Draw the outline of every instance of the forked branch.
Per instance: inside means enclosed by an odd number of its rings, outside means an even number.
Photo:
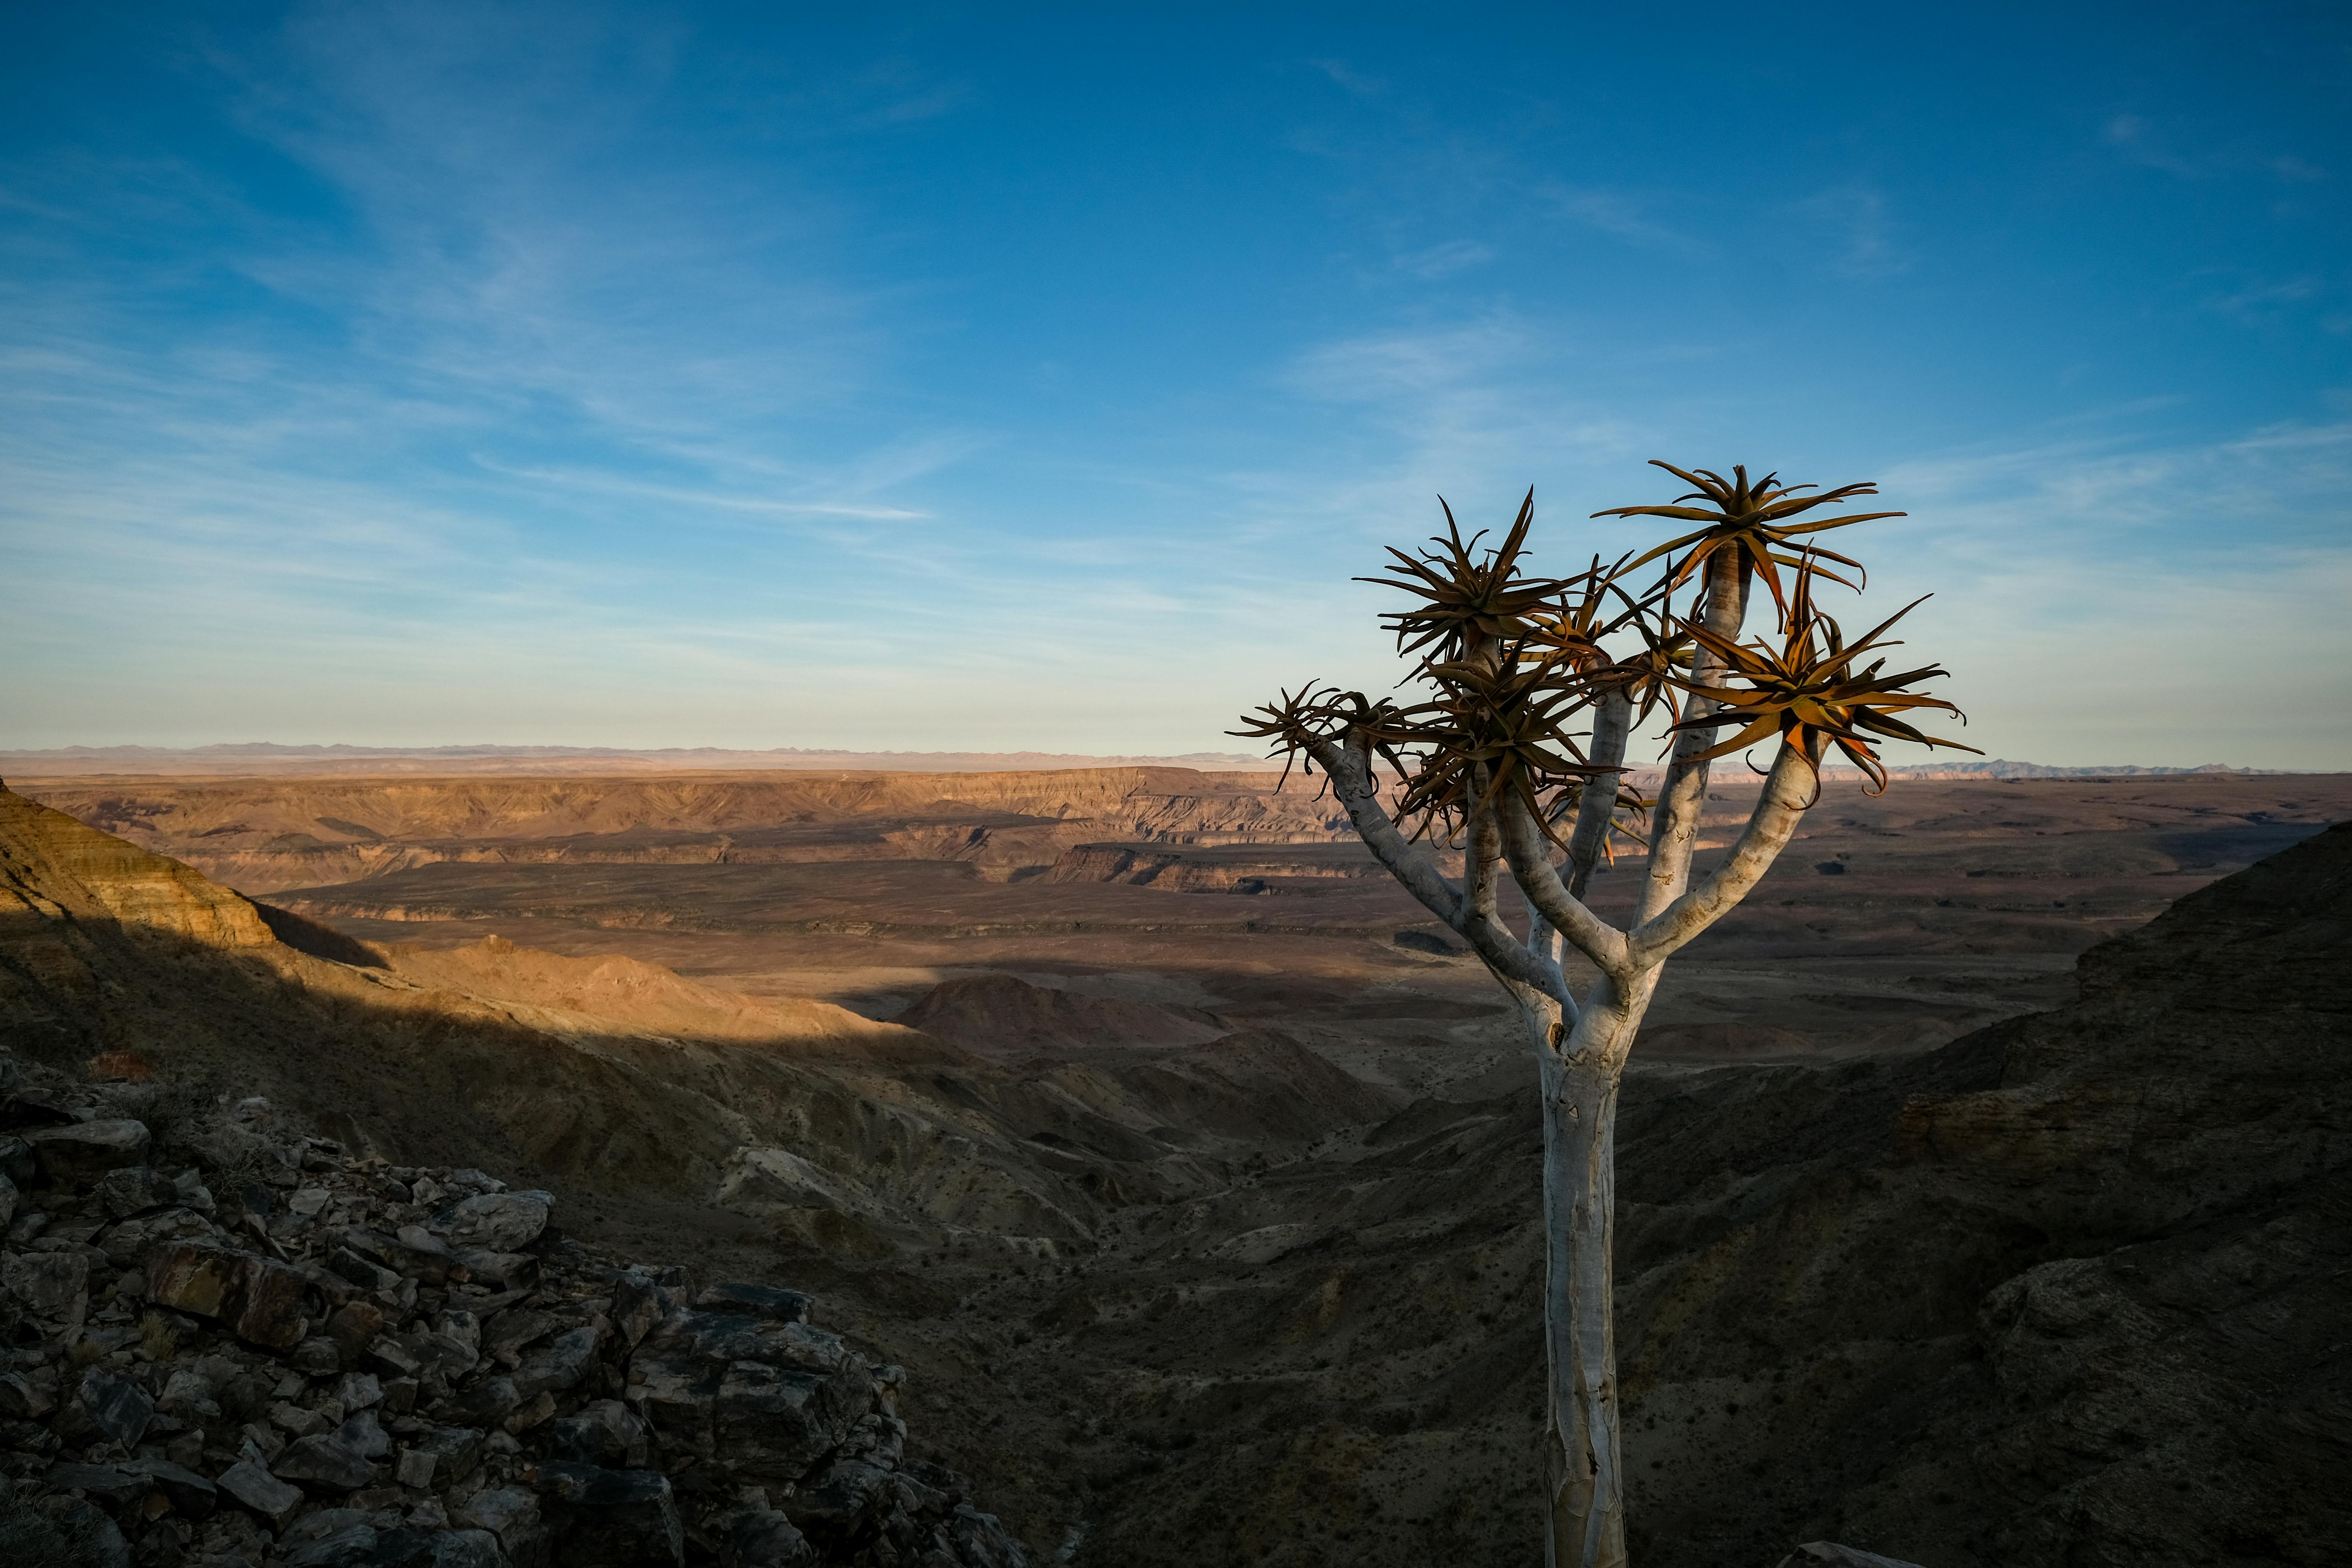
[[[1738,904],[1770,868],[1819,793],[1818,763],[1797,743],[1783,743],[1744,830],[1726,859],[1706,879],[1628,934],[1628,963],[1636,972],[1656,966]]]

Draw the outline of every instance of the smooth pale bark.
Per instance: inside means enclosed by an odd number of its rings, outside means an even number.
[[[1371,769],[1358,752],[1334,740],[1311,743],[1307,752],[1322,766],[1359,836],[1388,871],[1428,910],[1466,940],[1503,983],[1532,988],[1572,1010],[1574,1005],[1554,966],[1547,964],[1513,938],[1494,911],[1491,889],[1482,910],[1407,840],[1380,803],[1380,792]]]
[[[1642,922],[1628,935],[1629,961],[1639,969],[1653,969],[1738,902],[1759,880],[1794,834],[1802,816],[1820,794],[1818,762],[1793,745],[1782,745],[1742,834],[1724,860],[1698,887],[1686,891],[1656,915]]]
[[[1654,813],[1649,862],[1635,922],[1652,919],[1685,892],[1705,806],[1710,764],[1687,760],[1715,745],[1716,728],[1701,727],[1678,733]],[[1744,618],[1748,584],[1735,552],[1718,552],[1707,564],[1703,625],[1715,635],[1736,641]],[[1721,685],[1727,666],[1714,653],[1703,647],[1696,648],[1692,679],[1698,685]],[[1685,696],[1682,713],[1686,720],[1713,714],[1718,704],[1694,693]]]
[[[1603,858],[1615,813],[1618,784],[1616,774],[1587,781],[1568,848],[1569,891],[1580,900],[1585,895],[1597,865]],[[1622,689],[1604,693],[1596,705],[1588,759],[1598,766],[1613,768],[1622,763],[1632,728],[1633,706]]]

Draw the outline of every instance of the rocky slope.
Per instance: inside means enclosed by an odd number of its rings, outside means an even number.
[[[720,1563],[790,1568],[835,1563],[1016,1568],[1027,1556],[952,1473],[907,1457],[896,1367],[876,1365],[812,1322],[805,1295],[743,1283],[694,1288],[682,1269],[632,1267],[567,1240],[549,1222],[554,1200],[467,1169],[395,1167],[294,1131],[257,1099],[179,1121],[161,1142],[116,1103],[0,1059],[6,1240],[0,1244],[0,1317],[9,1370],[0,1375],[1,1557],[68,1568],[139,1563],[415,1568]]]

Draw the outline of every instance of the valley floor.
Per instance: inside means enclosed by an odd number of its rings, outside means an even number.
[[[577,960],[639,959],[763,1001],[811,998],[919,1026],[954,1058],[835,1073],[856,1090],[835,1123],[761,1128],[750,1100],[706,1089],[756,1132],[898,1196],[819,1225],[803,1199],[636,1185],[548,1165],[561,1139],[529,1146],[582,1235],[632,1256],[814,1290],[852,1342],[906,1366],[908,1424],[1049,1561],[1101,1565],[1535,1563],[1538,1231],[1531,1070],[1483,971],[1300,804],[1234,790],[1074,820],[997,779],[989,816],[902,794],[883,813],[844,810],[740,861],[746,828],[705,816],[624,822],[436,816],[404,780],[407,830],[352,780],[299,809],[357,830],[331,853],[285,842],[284,798],[43,780],[32,791],[350,936],[418,955],[505,941]],[[2269,1377],[2339,1389],[2344,1359],[2295,1324],[2350,1321],[2322,1232],[2344,1202],[2333,1154],[2289,1170],[2297,1114],[2340,1140],[2341,1093],[2285,1111],[2305,1067],[2248,1067],[2227,1094],[2152,1045],[2144,1085],[2032,1076],[2099,1032],[2161,1042],[2155,1012],[2078,994],[2077,959],[2181,900],[2352,815],[2352,777],[1904,783],[1878,800],[1837,784],[1751,903],[1677,963],[1628,1083],[1622,1155],[1621,1316],[1639,1561],[1666,1568],[1769,1563],[1798,1542],[1830,1537],[1925,1563],[2330,1561],[2343,1521],[2279,1502],[2347,1432],[2339,1408],[2267,1433],[2271,1483],[2225,1463],[2167,1544],[2134,1516],[2199,1464],[2179,1421],[2244,1423],[2228,1401],[2276,1402]],[[2138,1110],[2063,1159],[1998,1119],[2038,1093],[2095,1128],[2124,1100],[2245,1099],[2247,1183],[2209,1181],[2167,1153],[2136,1208],[2093,1193],[2053,1208],[2074,1169],[2122,1170],[2187,1135]],[[992,1130],[975,1160],[1075,1216],[1054,1235],[911,1199],[958,1174],[891,1175],[890,1114],[947,1124]],[[1297,1042],[1373,1097],[1349,1114],[1275,1040]],[[604,1015],[648,1036],[681,1027],[658,986]],[[2206,938],[2187,935],[2137,984],[2188,985]],[[2201,1387],[2175,1363],[2221,1331],[2240,1337]],[[2242,1287],[2208,1277],[2231,1247],[2280,1261]],[[378,869],[334,882],[287,879],[364,847]],[[2287,901],[2342,900],[2341,868],[2311,870]],[[2317,992],[2292,1005],[2326,1017],[2309,1049],[2344,1026]],[[2152,1392],[2127,1410],[2135,1333]],[[483,958],[476,993],[498,997],[497,964]],[[1633,864],[1602,881],[1604,914]]]

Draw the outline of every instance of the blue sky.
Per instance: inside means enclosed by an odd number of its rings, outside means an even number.
[[[845,7],[473,4],[19,9],[0,83],[0,650],[9,674],[0,746],[244,740],[1171,752],[1222,748],[1232,714],[1304,676],[1384,684],[1380,592],[1348,580],[1435,525],[1441,491],[1465,518],[1498,523],[1534,484],[1543,561],[1563,566],[1643,537],[1589,511],[1674,494],[1643,461],[1770,467],[1804,480],[1875,479],[1911,517],[1850,531],[1880,606],[1936,591],[1906,625],[1990,753],[2039,760],[2352,768],[2352,15],[2330,5],[1458,7]]]

